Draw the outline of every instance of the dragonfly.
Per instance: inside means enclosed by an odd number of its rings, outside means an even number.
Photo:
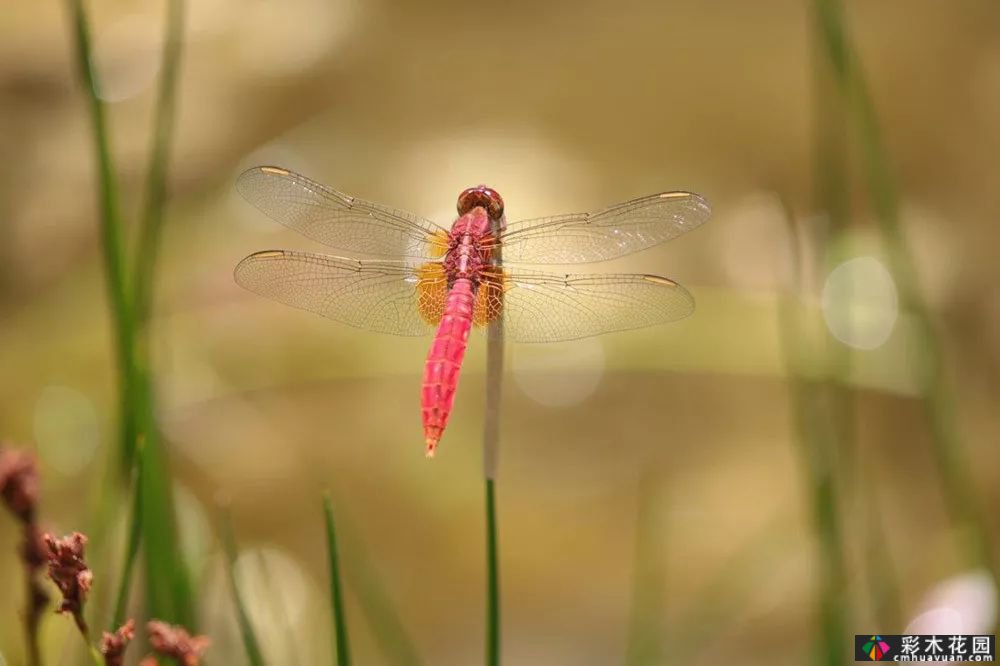
[[[611,260],[671,240],[703,224],[710,215],[710,205],[698,194],[680,191],[663,192],[620,203],[592,212],[567,214],[507,223],[503,197],[485,185],[468,188],[457,197],[457,216],[449,230],[417,215],[344,194],[292,171],[274,166],[257,166],[239,175],[235,186],[244,198],[267,216],[315,241],[349,254],[376,257],[363,259],[287,250],[257,251],[239,262],[234,272],[235,281],[249,291],[357,328],[407,337],[435,333],[424,365],[421,404],[426,456],[433,457],[451,414],[471,329],[491,326],[508,340],[531,343],[563,341],[677,321],[693,313],[694,301],[688,290],[669,278],[645,274],[554,273],[521,268],[522,264],[574,264]]]

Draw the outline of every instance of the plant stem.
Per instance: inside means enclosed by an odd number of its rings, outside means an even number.
[[[253,554],[263,578],[264,596],[269,599],[279,608],[287,608],[289,604],[289,599],[281,578],[276,579],[264,550],[258,549]],[[281,625],[286,645],[286,652],[283,663],[290,664],[299,664],[303,663],[299,650],[299,641],[295,633],[295,623],[288,613],[282,613]]]
[[[162,56],[163,68],[159,83],[159,93],[154,122],[153,138],[147,175],[146,197],[138,243],[137,260],[134,268],[135,292],[134,297],[135,317],[141,333],[145,334],[152,308],[153,294],[153,278],[158,260],[160,241],[162,237],[165,205],[167,197],[166,179],[175,118],[177,81],[180,66],[185,6],[183,0],[169,0],[168,5],[167,25]]]
[[[194,600],[187,565],[180,550],[168,451],[157,430],[154,415],[155,400],[152,378],[150,319],[152,311],[153,291],[165,214],[167,168],[176,110],[176,93],[183,38],[184,0],[168,0],[159,87],[147,179],[147,191],[140,228],[136,262],[134,266],[135,362],[134,372],[136,420],[146,448],[140,487],[143,498],[142,531],[149,609],[159,617],[180,623],[190,628],[195,626]]]
[[[42,567],[43,556],[39,551],[40,536],[33,511],[24,524],[24,540],[21,553],[24,562],[26,589],[26,606],[25,629],[29,666],[41,666],[42,661],[39,637],[40,624],[46,607],[49,601],[49,597],[41,583],[38,574]]]
[[[848,612],[847,576],[838,497],[835,416],[826,382],[818,382],[808,379],[800,366],[806,340],[797,310],[798,296],[802,285],[800,245],[793,217],[789,213],[786,217],[788,224],[793,267],[793,298],[786,299],[779,310],[779,328],[789,376],[791,399],[800,446],[804,476],[810,488],[814,525],[819,543],[821,663],[837,666],[847,662],[846,638]]]
[[[141,298],[134,300],[125,278],[128,265],[123,246],[121,217],[104,110],[92,62],[90,37],[82,0],[68,0],[74,29],[76,53],[92,116],[95,151],[98,163],[102,237],[116,336],[115,341],[118,360],[121,421],[120,456],[123,470],[130,470],[140,435],[148,448],[139,486],[143,496],[142,535],[146,568],[147,602],[150,613],[164,620],[194,628],[194,606],[187,572],[180,551],[173,505],[168,456],[155,431],[149,365],[147,320],[165,199],[165,179],[168,144],[170,140],[182,29],[183,7],[180,0],[171,0],[167,24],[154,145],[149,177],[150,193],[147,199],[142,259],[136,267],[136,281],[142,284]],[[141,335],[137,335],[135,314],[138,303],[142,317]]]
[[[95,666],[104,666],[105,662],[101,654],[91,642],[87,634],[81,633],[81,635],[86,645],[89,657]]]
[[[490,323],[488,336],[487,403],[484,438],[484,470],[486,489],[487,586],[486,641],[486,663],[490,666],[497,666],[500,662],[500,608],[497,521],[494,484],[495,480],[499,423],[500,379],[502,375],[503,341],[501,329],[502,323]]]
[[[830,412],[829,421],[833,429],[843,495],[846,499],[844,521],[855,525],[864,524],[863,537],[867,578],[866,588],[876,626],[899,626],[898,587],[886,535],[879,519],[877,484],[870,477],[868,466],[858,464],[856,392],[850,381],[854,353],[850,347],[828,338],[827,350],[832,376],[817,387],[827,395]],[[849,156],[851,131],[848,101],[838,81],[838,73],[843,67],[843,56],[828,57],[830,52],[818,44],[813,48],[815,140],[815,183],[814,192],[816,207],[829,225],[807,244],[825,259],[825,270],[830,271],[846,259],[842,242],[849,229],[851,217],[851,166]],[[833,306],[839,308],[837,318],[846,323],[852,322],[851,303],[857,289],[852,286],[852,293],[842,295],[842,300]],[[816,25],[817,34],[823,29]]]
[[[90,33],[82,0],[68,0],[74,31],[74,43],[80,76],[83,81],[92,122],[93,140],[98,169],[100,224],[104,262],[115,334],[115,347],[119,380],[119,408],[120,412],[119,443],[124,463],[134,443],[136,434],[135,410],[132,402],[134,374],[133,322],[126,276],[122,220],[119,207],[118,189],[110,146],[104,104],[100,97],[91,55]]]
[[[942,345],[934,326],[927,303],[920,289],[918,272],[899,219],[899,200],[887,153],[884,147],[876,111],[862,70],[853,49],[840,0],[813,0],[818,29],[838,84],[849,104],[860,140],[866,179],[881,233],[887,247],[890,265],[898,287],[902,306],[909,311],[916,325],[920,348],[924,355],[921,400],[930,425],[933,452],[950,514],[964,540],[959,545],[972,563],[989,568],[996,581],[997,567],[985,520],[974,487],[964,444],[956,423],[954,399],[945,375]]]
[[[422,663],[415,646],[372,564],[375,559],[366,553],[364,543],[346,514],[342,512],[337,521],[337,530],[341,542],[351,543],[351,548],[344,552],[338,551],[338,563],[343,565],[341,580],[348,579],[356,593],[356,599],[386,663],[398,666],[418,666]]]
[[[220,531],[223,547],[226,557],[226,568],[230,589],[237,612],[237,618],[241,636],[248,662],[253,666],[263,666],[264,660],[255,632],[239,588],[235,570],[237,555],[237,548],[228,514],[223,513],[220,522]]]
[[[870,501],[865,503],[866,515],[866,530],[869,534],[864,555],[868,572],[867,586],[871,589],[871,608],[875,626],[896,627],[903,625],[898,577],[887,541],[882,517],[876,492],[877,482],[872,473],[865,468],[858,483],[867,488]]]
[[[504,351],[503,320],[503,308],[501,307],[498,316],[489,324],[487,344],[486,399],[483,440],[483,470],[485,481],[487,569],[486,636],[486,666],[498,666],[500,662],[500,607],[497,518],[494,486],[497,471]],[[492,258],[492,265],[499,271],[502,266],[502,249],[498,246]],[[492,232],[497,237],[506,224],[502,221],[493,221]]]
[[[351,662],[340,571],[340,566],[331,496],[327,492],[324,496],[323,503],[327,548],[332,619],[333,624],[334,650],[337,666],[349,666]]]
[[[664,616],[663,589],[665,581],[663,564],[665,556],[661,535],[659,496],[660,477],[658,473],[647,468],[642,472],[638,485],[639,490],[634,542],[633,571],[630,617],[625,664],[633,666],[642,666],[648,664],[666,664],[667,658],[664,642],[664,630],[662,621]]]
[[[168,454],[155,429],[151,429],[143,441],[144,451],[143,473],[140,478],[140,491],[142,495],[142,548],[145,574],[146,606],[150,616],[190,628],[197,626],[193,592],[188,570],[181,551]]]
[[[500,625],[499,612],[500,608],[499,587],[499,577],[497,551],[497,525],[494,488],[494,480],[487,477],[486,481],[487,545],[487,612],[486,616],[487,628],[486,651],[486,663],[490,666],[498,666],[500,662]]]
[[[93,644],[90,637],[89,628],[83,615],[82,608],[73,613],[73,619],[80,635],[86,646],[89,655],[95,666],[103,666],[104,662],[103,658]]]
[[[26,584],[28,599],[27,603],[28,609],[25,624],[26,641],[29,666],[41,666],[41,656],[38,632],[42,613],[35,611],[37,604],[35,600],[41,587],[30,573]]]
[[[136,452],[135,466],[132,480],[131,489],[133,496],[128,528],[125,559],[123,564],[117,592],[112,621],[109,630],[113,632],[124,623],[135,565],[141,541],[143,519],[142,510],[142,495],[141,484],[144,472],[145,446],[141,441]]]
[[[487,365],[486,388],[486,404],[484,418],[483,451],[483,470],[485,479],[492,480],[496,479],[499,444],[499,432],[504,354],[503,322],[501,314],[497,319],[489,324],[487,335]]]

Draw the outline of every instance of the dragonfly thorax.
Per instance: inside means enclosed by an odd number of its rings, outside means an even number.
[[[482,270],[490,264],[490,249],[482,246],[482,237],[475,234],[466,233],[451,239],[449,249],[444,258],[444,267],[450,283],[459,278],[464,278],[472,280],[474,284],[478,284]]]

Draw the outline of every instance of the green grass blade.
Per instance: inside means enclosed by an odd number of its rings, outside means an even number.
[[[248,661],[251,666],[263,666],[264,661],[260,647],[238,585],[235,569],[237,557],[237,548],[229,516],[224,513],[220,521],[220,531],[226,558],[227,575],[232,596],[237,612],[237,618],[242,640]]]
[[[497,522],[494,483],[493,478],[486,478],[486,537],[487,559],[486,646],[486,663],[490,666],[498,666],[500,662],[500,607]]]
[[[414,643],[396,610],[392,601],[372,563],[374,559],[368,555],[355,527],[351,524],[348,516],[342,512],[337,521],[339,540],[351,544],[350,548],[341,554],[344,565],[344,575],[349,579],[366,622],[376,639],[376,643],[386,662],[399,666],[418,666],[422,663]]]
[[[79,75],[84,86],[92,127],[93,144],[98,173],[98,196],[102,252],[111,308],[118,377],[119,405],[119,442],[123,470],[130,469],[130,452],[135,445],[137,430],[135,419],[136,411],[133,401],[134,329],[126,271],[126,261],[123,239],[124,234],[117,181],[111,150],[104,105],[99,95],[99,89],[94,68],[89,26],[82,0],[67,0],[73,27],[74,46]]]
[[[154,280],[162,235],[167,195],[167,175],[176,111],[176,91],[182,51],[185,5],[183,0],[170,0],[167,4],[167,19],[162,58],[163,66],[159,82],[158,100],[155,111],[153,138],[147,175],[146,196],[138,242],[137,259],[134,269],[135,291],[134,295],[135,319],[141,329],[147,324],[152,308]]]
[[[342,589],[342,584],[334,518],[331,498],[327,492],[323,499],[323,503],[329,574],[334,646],[337,666],[349,666],[351,662]]]
[[[779,328],[788,371],[792,407],[800,450],[802,470],[809,490],[813,522],[818,541],[820,613],[820,663],[830,666],[840,666],[849,660],[846,641],[849,615],[847,586],[848,582],[838,488],[837,437],[832,421],[831,405],[829,401],[828,383],[808,380],[800,359],[817,356],[805,352],[806,337],[794,306],[797,299],[785,299],[779,311]],[[799,239],[793,216],[788,212],[787,217],[793,268],[793,295],[798,296],[803,282]]]
[[[276,579],[273,574],[269,559],[261,549],[257,549],[253,554],[263,580],[263,590],[266,597],[279,608],[288,608],[289,600],[285,593],[281,578]],[[299,647],[300,642],[295,634],[295,629],[293,620],[288,613],[282,613],[281,626],[284,631],[286,652],[283,656],[284,663],[291,664],[298,664],[303,663],[300,653]]]
[[[629,666],[644,666],[648,664],[667,664],[667,656],[664,644],[664,628],[661,621],[664,616],[664,601],[661,594],[665,583],[665,575],[662,564],[665,558],[664,547],[660,537],[661,529],[658,519],[661,509],[657,504],[659,480],[654,472],[644,472],[639,484],[639,493],[635,531],[635,543],[630,618],[625,664]]]
[[[971,564],[988,567],[996,580],[998,568],[984,515],[973,482],[964,442],[956,422],[953,392],[947,383],[942,345],[920,286],[916,263],[900,223],[898,194],[888,154],[883,141],[876,111],[864,74],[851,42],[840,0],[814,0],[813,4],[820,41],[848,103],[861,148],[864,173],[881,234],[887,246],[890,267],[896,280],[902,306],[911,313],[921,337],[920,344],[923,355],[923,389],[921,398],[931,429],[933,451],[948,509],[963,541],[959,544]]]
[[[171,482],[171,475],[166,451],[155,430],[151,430],[144,442],[146,448],[141,485],[142,499],[142,535],[148,610],[151,616],[182,625],[193,630],[197,627],[194,600],[189,573],[181,552]]]
[[[844,521],[864,525],[863,535],[867,581],[865,585],[876,626],[898,626],[900,621],[897,581],[885,533],[879,521],[878,486],[872,478],[867,465],[859,465],[857,428],[856,393],[850,382],[854,353],[847,345],[832,343],[827,347],[834,376],[824,385],[830,410],[829,424],[835,435],[844,496],[850,499]],[[848,232],[852,211],[851,168],[849,156],[851,133],[849,101],[839,83],[849,63],[843,34],[829,29],[830,22],[840,22],[839,11],[829,9],[822,24],[817,25],[817,32],[824,31],[832,37],[824,50],[822,37],[814,50],[815,118],[815,204],[828,221],[828,233],[816,240],[818,254],[825,257],[825,269],[831,270],[847,259],[840,239]],[[845,295],[841,307],[849,309],[851,296]],[[838,317],[847,322],[852,319],[846,310]]]
[[[132,504],[127,531],[126,552],[117,589],[113,617],[108,630],[113,632],[124,623],[127,610],[132,579],[141,541],[142,525],[142,497],[141,484],[145,454],[145,446],[140,443],[137,449],[132,485]]]
[[[129,470],[140,433],[148,449],[139,483],[142,504],[141,537],[145,545],[147,596],[150,613],[160,618],[194,628],[194,607],[188,575],[179,548],[172,496],[168,459],[154,427],[151,384],[146,355],[137,350],[147,350],[146,335],[136,336],[134,304],[127,283],[122,223],[104,110],[93,65],[89,28],[82,0],[68,0],[74,31],[74,42],[81,78],[85,86],[93,124],[94,143],[99,175],[102,241],[115,327],[121,409],[120,448],[124,468]],[[168,22],[163,77],[157,115],[166,131],[157,130],[153,165],[166,165],[166,146],[169,140],[182,17],[179,5],[173,4]],[[161,183],[148,206],[154,215],[162,215],[164,166],[157,166],[150,180]],[[140,272],[151,286],[154,274],[151,263]]]
[[[484,413],[483,446],[483,472],[485,481],[486,535],[487,566],[485,663],[489,666],[498,666],[500,662],[501,638],[500,599],[498,549],[498,532],[494,485],[497,473],[499,450],[502,388],[504,356],[503,313],[488,326],[487,337],[486,389],[486,403]],[[492,258],[493,265],[500,269],[502,263],[502,249],[497,248]],[[499,234],[501,229],[497,220],[491,223],[493,233]]]
[[[741,542],[734,545],[733,549],[691,596],[694,601],[683,609],[683,615],[676,621],[676,630],[669,634],[679,639],[670,643],[670,658],[678,664],[705,663],[702,652],[710,650],[731,633],[747,615],[761,591],[770,587],[785,574],[783,560],[796,551],[797,545],[795,536],[788,528],[788,524],[794,521],[794,509],[783,508]]]
[[[131,469],[134,451],[141,433],[148,449],[139,482],[142,506],[141,536],[145,546],[147,597],[150,613],[164,620],[182,623],[193,629],[195,617],[190,584],[178,544],[167,457],[153,425],[150,379],[145,360],[138,355],[133,305],[127,282],[122,222],[104,109],[93,65],[89,28],[82,0],[68,0],[74,32],[74,42],[81,78],[85,86],[93,126],[94,148],[98,164],[102,241],[112,307],[119,375],[120,409],[120,450],[124,469]],[[164,62],[164,71],[172,76],[176,66]],[[173,22],[168,28],[168,32],[178,29]]]
[[[150,591],[150,612],[162,617],[167,615],[193,629],[195,623],[194,602],[189,573],[181,551],[176,521],[168,453],[157,429],[154,417],[154,399],[151,375],[149,318],[166,201],[166,175],[176,107],[176,92],[183,36],[184,4],[182,0],[168,0],[158,97],[156,105],[146,198],[134,274],[133,312],[135,316],[135,371],[137,390],[137,421],[150,449],[150,457],[144,467],[144,529],[146,576]]]
[[[867,536],[864,558],[867,571],[867,581],[866,586],[869,590],[871,611],[875,626],[897,627],[904,626],[904,621],[899,583],[899,576],[887,542],[882,514],[875,493],[878,483],[873,473],[866,469],[860,483],[869,488],[869,499],[865,504],[866,516],[865,525]]]

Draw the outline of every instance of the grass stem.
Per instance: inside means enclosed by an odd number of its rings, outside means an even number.
[[[972,565],[988,567],[996,580],[997,566],[985,519],[972,481],[973,477],[966,453],[964,441],[957,427],[953,393],[946,378],[942,345],[920,286],[916,264],[900,222],[899,199],[887,151],[884,146],[877,115],[864,74],[850,38],[841,0],[813,0],[817,30],[838,86],[847,103],[860,144],[865,177],[882,237],[886,245],[890,267],[895,278],[902,306],[910,313],[916,325],[923,364],[921,401],[930,426],[933,455],[938,469],[947,506],[963,540],[959,545]]]
[[[41,538],[34,514],[24,523],[24,538],[21,553],[24,564],[26,591],[24,623],[28,666],[41,666],[42,662],[40,639],[41,622],[49,602],[49,596],[42,583],[39,575],[43,566],[40,555],[37,551]]]
[[[666,578],[664,571],[665,549],[663,544],[660,499],[658,491],[660,486],[660,474],[648,469],[643,471],[638,484],[638,501],[635,531],[630,619],[625,662],[626,666],[642,666],[648,664],[667,664],[667,655],[665,647],[663,619],[665,615],[663,593]]]
[[[230,590],[237,613],[237,619],[244,648],[250,666],[263,666],[264,660],[253,626],[239,587],[235,569],[238,555],[236,542],[228,514],[223,513],[220,522],[220,531],[222,543],[226,558],[226,569]]]
[[[83,83],[92,123],[93,144],[97,162],[101,241],[111,308],[118,376],[120,421],[119,426],[119,446],[122,453],[129,451],[134,444],[137,430],[133,400],[134,330],[130,297],[126,274],[126,264],[123,238],[124,234],[119,202],[118,185],[110,145],[104,103],[101,99],[93,62],[89,27],[82,0],[68,0],[73,28],[75,52],[80,76]]]
[[[125,622],[131,584],[140,545],[143,520],[142,515],[142,499],[141,482],[143,475],[143,461],[145,457],[145,446],[140,442],[136,455],[135,467],[131,486],[132,496],[132,504],[128,527],[125,558],[122,567],[116,597],[112,621],[108,630],[113,632]]]
[[[151,151],[147,174],[146,196],[138,242],[137,259],[133,270],[135,287],[134,299],[135,307],[135,317],[141,333],[145,332],[152,309],[154,281],[164,223],[167,194],[167,173],[176,112],[176,91],[182,51],[185,7],[183,0],[170,0],[167,4],[167,24],[162,56],[163,68],[159,82],[158,102],[156,107]]]
[[[819,662],[831,666],[840,666],[848,661],[846,636],[848,624],[847,570],[842,532],[837,476],[837,431],[832,421],[835,417],[826,383],[808,379],[801,365],[801,359],[817,355],[805,353],[806,335],[796,307],[799,298],[785,299],[779,311],[779,328],[789,376],[792,406],[800,447],[804,477],[809,488],[814,527],[817,536],[820,571],[820,606],[819,613],[820,647]],[[787,218],[792,258],[794,295],[798,296],[803,282],[800,244],[793,218],[789,212]]]
[[[498,666],[500,662],[500,605],[497,516],[494,486],[497,472],[504,354],[503,312],[501,307],[499,316],[489,324],[487,336],[486,401],[484,419],[483,446],[483,470],[485,482],[487,570],[486,621],[486,665]],[[498,268],[502,266],[502,249],[498,247],[494,252],[491,263]],[[492,232],[497,236],[502,230],[502,222],[493,221]]]
[[[369,555],[356,527],[352,525],[347,514],[342,511],[337,520],[338,543],[348,543],[352,546],[345,551],[338,550],[338,565],[342,565],[341,579],[349,579],[364,618],[373,635],[386,663],[398,666],[418,666],[422,663],[414,643],[373,565],[375,558]]]
[[[336,666],[349,666],[351,662],[345,611],[343,599],[342,581],[340,573],[340,565],[331,496],[327,492],[323,499],[323,503],[330,585],[331,608],[333,629],[335,662]]]
[[[486,478],[486,494],[486,533],[487,555],[487,597],[486,620],[486,665],[491,666],[498,666],[500,662],[500,609],[499,578],[497,538],[497,522],[494,483],[493,478]]]

